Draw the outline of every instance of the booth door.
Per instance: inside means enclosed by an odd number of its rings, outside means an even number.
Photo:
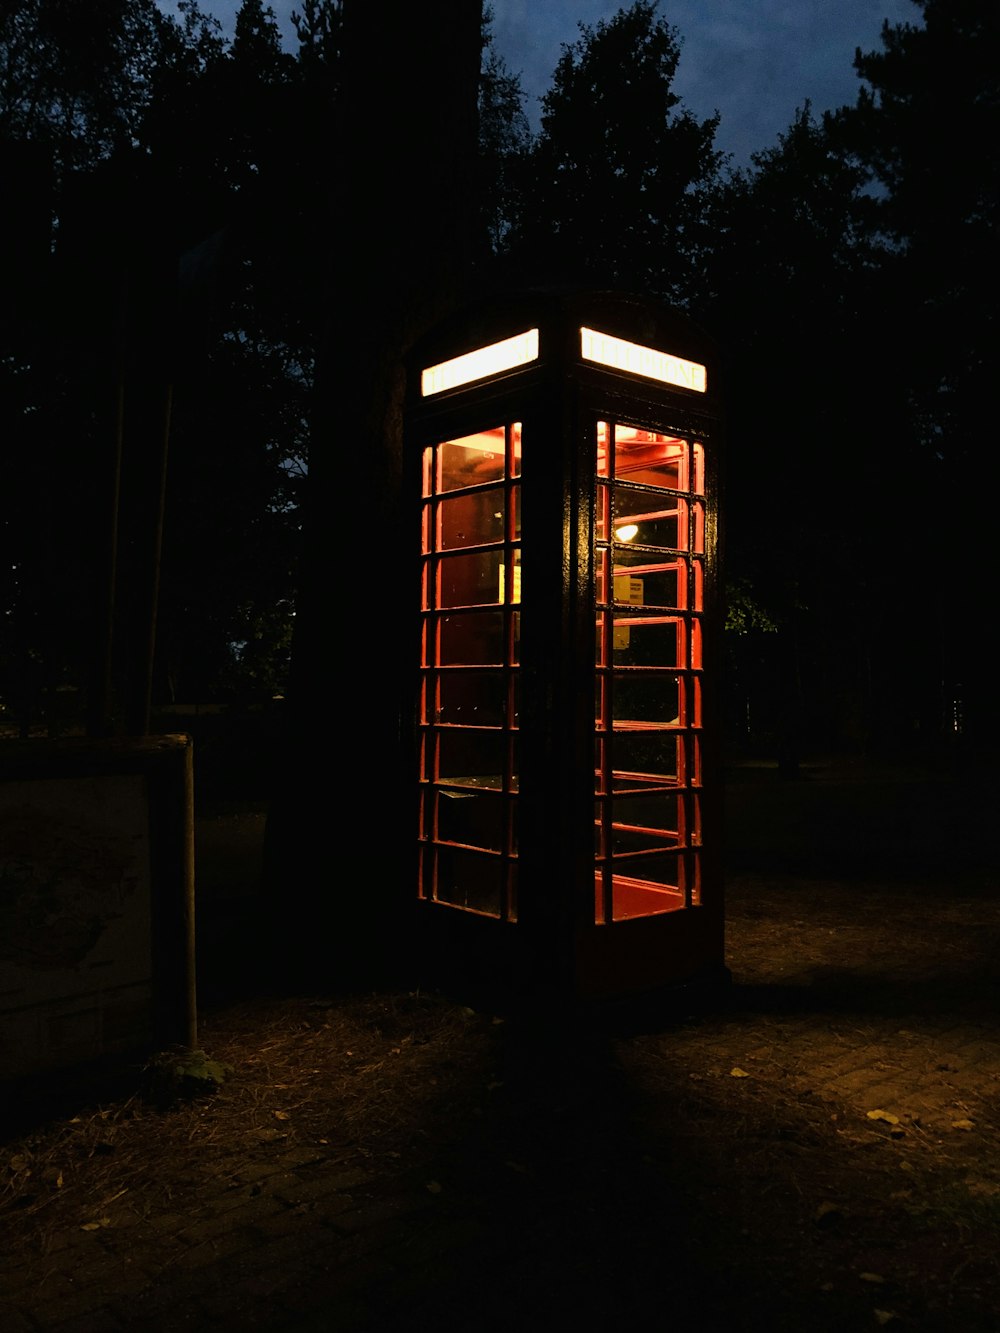
[[[512,422],[426,446],[422,457],[421,590],[421,683],[418,716],[420,813],[419,896],[427,900],[498,919],[516,918],[520,590],[521,425]]]
[[[596,681],[595,811],[595,919],[598,924],[689,909],[700,902],[701,788],[701,693],[705,528],[704,447],[699,441],[620,422],[598,422],[595,554]]]

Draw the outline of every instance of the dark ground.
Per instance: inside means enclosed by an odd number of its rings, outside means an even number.
[[[544,1047],[517,1025],[432,994],[253,996],[268,950],[257,909],[264,808],[247,802],[203,807],[197,827],[201,1044],[232,1069],[212,1096],[165,1107],[141,1097],[136,1084],[86,1092],[5,1144],[0,1189],[0,1331],[12,1333],[103,1333],[107,1330],[240,1329],[460,1333],[498,1330],[795,1330],[842,1333],[888,1326],[928,1333],[995,1333],[1000,1327],[1000,922],[994,789],[918,769],[812,764],[791,784],[766,767],[732,769],[728,786],[727,958],[735,983],[726,1004],[627,1031],[592,1024]]]

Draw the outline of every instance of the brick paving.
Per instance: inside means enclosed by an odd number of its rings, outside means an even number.
[[[709,1012],[682,1013],[652,1029],[584,1034],[580,1049],[511,1063],[512,1038],[479,1016],[467,1070],[449,1071],[447,1105],[391,1152],[358,1141],[324,1142],[311,1135],[265,1138],[253,1153],[192,1151],[192,1185],[155,1209],[137,1210],[127,1190],[104,1205],[100,1227],[56,1230],[37,1254],[15,1246],[17,1215],[0,1219],[11,1243],[0,1245],[0,1333],[173,1333],[180,1330],[314,1330],[318,1333],[541,1331],[563,1326],[611,1333],[653,1326],[688,1332],[818,1330],[843,1333],[884,1326],[930,1333],[987,1333],[1000,1327],[1000,975],[1000,913],[989,852],[971,837],[946,871],[931,862],[885,874],[886,860],[825,874],[812,809],[839,801],[857,807],[857,785],[820,780],[794,796],[796,824],[783,841],[785,863],[764,840],[761,810],[787,807],[785,795],[762,785],[733,797],[727,952],[735,983],[727,1003]],[[924,783],[884,783],[877,793],[920,825],[935,797]],[[895,825],[896,847],[909,847],[907,829]]]

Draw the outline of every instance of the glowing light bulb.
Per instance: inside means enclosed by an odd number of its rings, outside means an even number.
[[[638,532],[638,525],[634,524],[627,524],[615,529],[615,538],[620,541],[625,542],[632,541],[636,536]]]

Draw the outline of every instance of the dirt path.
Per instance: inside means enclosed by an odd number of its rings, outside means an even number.
[[[326,996],[220,1005],[201,1024],[205,1050],[233,1069],[210,1098],[163,1108],[133,1095],[85,1106],[7,1144],[0,1208],[0,1328],[6,1333],[235,1328],[342,1330],[547,1330],[571,1322],[577,1332],[659,1326],[694,1333],[728,1330],[842,1333],[887,1326],[930,1333],[995,1333],[1000,1324],[1000,915],[991,866],[974,836],[924,854],[916,841],[942,803],[931,785],[898,783],[879,793],[821,779],[791,797],[761,783],[735,796],[730,827],[739,844],[730,871],[727,950],[735,987],[725,1007],[680,1016],[651,1030],[566,1032],[558,1044],[439,997],[418,995]],[[817,840],[846,827],[831,856]]]

